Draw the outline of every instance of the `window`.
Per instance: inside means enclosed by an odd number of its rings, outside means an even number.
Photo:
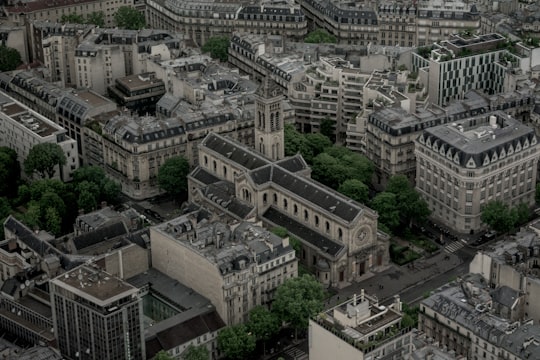
[[[267,193],[264,193],[263,196],[263,204],[266,205],[267,203]]]
[[[329,233],[330,229],[330,225],[328,221],[326,221],[325,224],[326,232]]]
[[[307,221],[309,220],[309,215],[307,210],[304,210],[304,220]]]
[[[277,193],[276,195],[274,192],[273,197],[273,201],[274,205],[277,205],[278,201]]]
[[[216,172],[217,172],[217,163],[214,159],[213,164],[213,171]]]
[[[316,214],[315,219],[315,226],[318,227],[319,225],[319,218]]]
[[[288,204],[287,199],[283,199],[283,207],[286,211],[288,207]]]

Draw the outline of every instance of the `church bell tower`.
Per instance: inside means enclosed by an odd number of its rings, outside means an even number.
[[[268,73],[263,82],[256,93],[255,100],[256,113],[255,116],[255,149],[268,158],[275,161],[284,158],[284,133],[283,102],[284,98],[283,91],[275,81],[271,80]]]

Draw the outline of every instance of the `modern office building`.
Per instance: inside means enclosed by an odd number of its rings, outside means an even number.
[[[421,80],[428,89],[429,101],[441,106],[447,105],[451,100],[462,99],[469,90],[481,90],[491,95],[516,90],[509,82],[512,75],[519,72],[521,60],[519,56],[514,54],[507,49],[507,39],[498,33],[480,35],[451,35],[449,40],[444,40],[434,44],[431,49],[426,50],[422,53],[413,53],[413,71],[418,73]]]
[[[535,203],[535,188],[539,155],[537,138],[534,130],[501,111],[498,111],[461,119],[448,123],[424,129],[415,142],[416,168],[416,189],[426,201],[432,213],[432,217],[458,232],[471,233],[486,228],[481,219],[481,212],[483,205],[495,200],[501,201],[512,207],[522,203],[531,206]]]
[[[155,73],[144,73],[131,75],[123,78],[116,79],[114,84],[108,87],[108,96],[115,101],[120,107],[125,108],[140,115],[153,115],[155,112],[156,104],[166,92],[164,83],[162,79],[156,78]]]
[[[288,238],[282,239],[257,224],[243,222],[234,226],[229,226],[221,222],[209,221],[210,215],[203,210],[196,211],[151,228],[150,235],[152,250],[152,263],[154,268],[190,287],[210,300],[223,320],[229,325],[238,324],[247,321],[249,312],[255,306],[269,304],[277,287],[287,279],[298,276],[297,261],[294,250],[289,244]]]
[[[145,346],[142,319],[142,300],[139,295],[137,288],[120,279],[102,271],[99,267],[82,265],[63,274],[50,281],[51,306],[53,310],[54,328],[58,343],[58,347],[63,355],[70,359],[131,359],[136,360],[145,358]]]
[[[413,349],[412,329],[400,325],[403,317],[402,304],[398,295],[396,295],[393,303],[387,306],[380,305],[376,297],[367,295],[362,288],[360,295],[354,294],[352,298],[319,314],[309,321],[309,358],[313,360],[324,360],[333,358],[340,359],[358,359],[362,360],[375,359],[384,359],[393,360],[406,359]]]

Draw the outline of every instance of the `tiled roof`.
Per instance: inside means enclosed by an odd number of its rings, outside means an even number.
[[[330,255],[335,256],[343,250],[345,246],[330,239],[310,229],[275,208],[271,207],[262,215],[263,219],[267,220],[276,225],[286,228],[290,233],[299,238],[304,240],[319,249],[325,250]]]
[[[270,163],[270,161],[252,151],[247,149],[245,146],[232,142],[231,140],[213,133],[210,133],[205,139],[202,144],[205,147],[225,156],[232,161],[241,166],[249,170],[252,170],[261,167]]]
[[[73,239],[73,242],[77,250],[80,250],[96,244],[102,241],[114,238],[118,236],[123,235],[127,233],[126,227],[122,221],[120,221],[102,227],[96,230],[86,233],[81,234]]]

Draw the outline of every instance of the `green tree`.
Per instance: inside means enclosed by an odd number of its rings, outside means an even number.
[[[182,359],[185,360],[208,360],[210,355],[208,350],[206,346],[196,346],[190,345],[182,354]]]
[[[17,159],[17,153],[12,149],[5,147],[0,147],[0,196],[6,196],[13,197],[17,192],[18,186],[17,186],[20,179],[20,167],[19,163]]]
[[[497,200],[488,202],[482,209],[481,216],[481,220],[489,226],[494,230],[500,232],[506,232],[512,229],[516,223],[517,217],[516,213],[510,210],[509,206],[501,201]]]
[[[41,210],[41,216],[43,219],[46,215],[46,210],[47,212],[50,207],[56,210],[58,216],[61,217],[65,215],[66,211],[66,207],[64,202],[62,198],[56,193],[50,190],[44,193],[39,201],[39,205]]]
[[[77,202],[79,209],[83,209],[85,212],[89,212],[94,211],[97,207],[97,203],[96,199],[95,194],[87,190],[82,190],[79,194]]]
[[[172,195],[176,198],[187,190],[187,176],[189,173],[189,162],[182,156],[168,158],[159,169],[158,172],[158,182],[161,189]]]
[[[529,219],[531,215],[531,213],[530,209],[528,205],[524,203],[520,203],[514,208],[516,220],[516,224],[514,225],[518,225],[526,223]]]
[[[323,307],[324,292],[321,284],[312,276],[307,274],[300,277],[288,279],[277,288],[272,306],[272,311],[277,315],[280,320],[289,324],[295,331],[295,338],[297,338],[297,333],[298,329],[306,329],[308,326],[309,318],[322,311]]]
[[[116,182],[108,178],[102,168],[95,166],[82,166],[72,173],[73,181],[76,187],[85,181],[97,185],[97,190],[96,201],[106,201],[107,203],[114,204],[118,203],[121,190],[121,186]]]
[[[333,142],[335,141],[335,137],[334,128],[336,122],[330,118],[326,117],[321,121],[320,128],[320,133],[328,138]]]
[[[256,340],[254,335],[248,332],[246,326],[242,324],[238,325],[227,327],[220,331],[217,340],[219,349],[228,359],[235,360],[246,359],[250,358],[250,354],[254,351],[256,344]]]
[[[45,230],[55,235],[59,235],[61,234],[61,230],[62,220],[57,210],[53,207],[49,207],[45,209],[45,214],[43,222]]]
[[[2,225],[11,212],[11,207],[9,202],[7,198],[5,197],[0,197],[0,239],[4,239],[4,229],[3,225]]]
[[[220,61],[225,62],[228,60],[228,50],[230,42],[229,38],[224,36],[217,36],[213,37],[210,37],[204,44],[201,49],[204,53],[210,53],[210,56],[215,59],[219,59]]]
[[[321,133],[315,133],[309,134],[304,135],[306,141],[307,149],[309,153],[307,154],[301,153],[308,163],[312,163],[314,157],[322,153],[327,149],[333,146],[333,144],[329,137],[326,136]]]
[[[84,17],[82,15],[74,13],[69,13],[71,14],[66,14],[62,15],[60,19],[60,23],[67,23],[82,24],[86,21],[84,21]]]
[[[103,11],[96,11],[98,12],[93,12],[88,15],[87,16],[85,23],[95,25],[99,27],[104,27],[105,25],[105,17]]]
[[[30,196],[27,201],[31,200],[40,201],[42,197],[45,193],[50,192],[54,193],[61,197],[63,197],[68,190],[66,184],[59,180],[55,179],[39,179],[31,183],[28,190]]]
[[[388,192],[381,192],[375,196],[370,206],[379,213],[379,222],[385,225],[388,229],[392,231],[398,227],[400,223],[400,213],[398,207],[397,198],[395,194]]]
[[[154,360],[173,360],[175,359],[166,352],[167,351],[162,350],[155,355]]]
[[[114,16],[114,20],[116,24],[119,28],[131,30],[139,30],[145,27],[146,23],[145,18],[143,13],[132,7],[128,6],[120,6]]]
[[[413,220],[419,223],[424,222],[430,214],[430,211],[427,204],[420,196],[412,186],[407,177],[403,175],[395,175],[390,178],[385,191],[395,194],[398,208],[400,215],[402,221],[410,227]]]
[[[356,179],[345,180],[339,187],[337,191],[358,202],[365,204],[369,201],[369,190],[368,186],[361,181]]]
[[[14,70],[22,63],[22,59],[19,51],[13,48],[7,47],[4,45],[0,45],[0,72],[10,71]]]
[[[316,29],[308,34],[305,38],[304,41],[306,43],[336,43],[337,41],[336,37],[328,33],[326,30],[322,29]]]
[[[369,183],[373,173],[373,164],[364,156],[353,152],[345,147],[338,146],[328,147],[325,151],[314,158],[312,168],[312,178],[332,188],[337,189],[345,181],[351,179],[357,179],[364,183]]]
[[[19,220],[21,220],[25,225],[31,229],[37,229],[41,228],[40,218],[41,212],[40,207],[37,201],[31,200],[26,206],[26,210],[23,214],[19,216]]]
[[[65,165],[66,161],[66,157],[62,149],[58,144],[52,143],[42,143],[33,146],[30,150],[27,157],[24,162],[24,168],[27,175],[31,177],[35,172],[43,178],[47,177],[52,178],[55,174],[57,167]]]
[[[278,318],[264,306],[256,306],[250,311],[249,316],[249,321],[247,324],[247,329],[255,336],[256,340],[263,342],[263,355],[265,355],[265,348],[266,342],[274,335],[279,331],[280,326]]]

